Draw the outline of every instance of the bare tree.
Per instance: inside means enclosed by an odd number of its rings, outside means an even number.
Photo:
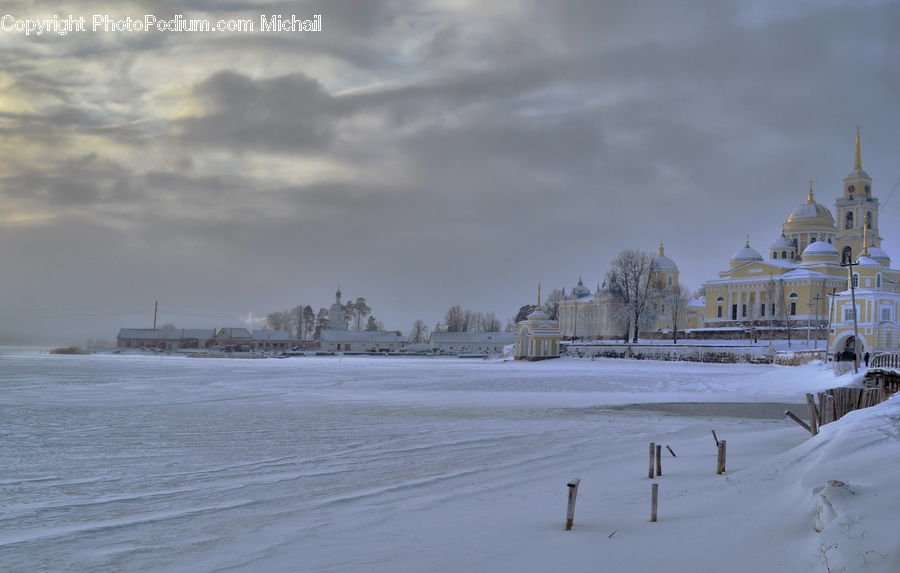
[[[447,311],[444,318],[444,322],[447,332],[466,332],[466,318],[463,309],[458,305],[454,305]]]
[[[266,328],[270,330],[290,330],[290,325],[291,317],[289,312],[274,312],[267,315],[265,323]]]
[[[481,318],[480,331],[483,332],[498,332],[502,329],[502,324],[493,312],[482,314]]]
[[[558,289],[553,289],[547,296],[543,304],[543,310],[547,313],[551,320],[558,320],[558,315],[559,303],[564,295],[563,291]]]
[[[673,343],[677,345],[678,337],[678,330],[686,318],[689,299],[687,287],[680,283],[676,283],[671,286],[665,291],[662,298],[666,301],[666,306],[668,317],[671,321],[672,329]]]
[[[414,344],[423,343],[428,339],[428,328],[424,321],[417,319],[414,323],[410,332],[409,341]]]
[[[607,280],[614,295],[620,299],[621,303],[627,310],[632,338],[632,342],[637,343],[645,311],[658,290],[658,286],[654,276],[654,256],[644,251],[629,249],[621,252],[613,262],[610,269],[607,273]]]

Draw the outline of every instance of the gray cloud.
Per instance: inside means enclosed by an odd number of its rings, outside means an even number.
[[[15,213],[0,219],[0,257],[14,272],[0,295],[0,333],[82,332],[110,336],[129,316],[72,327],[72,321],[3,321],[12,308],[41,307],[43,303],[134,306],[160,297],[172,305],[260,314],[304,303],[325,306],[338,282],[350,296],[365,296],[388,328],[407,328],[417,317],[434,324],[449,305],[457,303],[506,316],[531,299],[535,282],[568,287],[581,275],[593,285],[621,248],[654,249],[661,238],[692,288],[715,275],[750,232],[753,245],[762,250],[779,232],[781,220],[804,198],[808,179],[814,178],[819,200],[830,206],[851,166],[854,127],[863,127],[864,162],[884,202],[897,177],[893,128],[900,116],[898,6],[892,3],[801,3],[788,9],[770,2],[645,3],[574,1],[470,8],[406,2],[281,3],[197,0],[186,3],[141,2],[134,9],[224,16],[322,11],[327,30],[319,35],[221,35],[82,36],[49,43],[5,36],[3,93],[19,107],[0,108],[0,134],[12,144],[0,158],[0,193]],[[881,215],[887,247],[896,244],[895,198]],[[201,319],[171,317],[177,324],[210,326]]]

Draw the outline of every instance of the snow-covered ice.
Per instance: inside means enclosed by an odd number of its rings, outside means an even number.
[[[787,367],[757,365],[570,359],[533,363],[467,361],[453,358],[309,357],[284,360],[239,360],[117,355],[59,356],[0,349],[0,571],[651,571],[899,571],[897,513],[900,508],[900,407],[897,400],[851,414],[813,438],[789,420],[718,416],[715,403],[799,403],[795,412],[804,416],[803,393],[846,383],[821,366]],[[679,457],[664,457],[659,523],[649,523],[650,480],[646,478],[647,442],[670,444]],[[658,402],[711,402],[690,417],[610,406]],[[567,480],[581,477],[574,531],[563,532]],[[728,442],[728,473],[717,477],[711,429]]]

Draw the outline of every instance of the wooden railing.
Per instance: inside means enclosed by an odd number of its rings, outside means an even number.
[[[874,356],[870,362],[870,368],[875,369],[896,370],[900,371],[900,352],[888,352],[886,353],[881,353]]]

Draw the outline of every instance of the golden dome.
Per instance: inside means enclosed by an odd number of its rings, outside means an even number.
[[[814,201],[812,186],[810,187],[806,201],[798,206],[788,217],[785,224],[785,232],[795,231],[794,232],[808,229],[813,230],[819,230],[823,227],[834,229],[835,225],[834,219],[832,213],[824,206]]]

